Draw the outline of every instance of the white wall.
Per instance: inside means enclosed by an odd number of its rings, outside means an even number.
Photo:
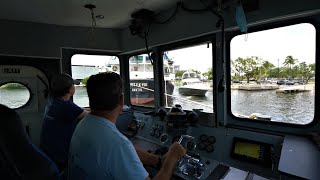
[[[48,57],[61,57],[61,47],[69,47],[87,49],[101,49],[115,51],[119,51],[120,47],[118,30],[96,28],[94,32],[95,36],[91,36],[91,28],[77,27],[69,27],[52,25],[35,23],[19,22],[0,20],[0,54],[11,55],[37,56]]]

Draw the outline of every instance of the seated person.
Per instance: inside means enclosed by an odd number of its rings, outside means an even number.
[[[150,179],[149,175],[142,165],[156,165],[160,159],[157,156],[146,152],[139,149],[135,149],[132,143],[123,135],[118,130],[115,125],[118,116],[121,112],[124,104],[124,97],[122,91],[122,80],[118,74],[112,72],[108,72],[90,76],[87,82],[87,90],[91,112],[78,124],[71,140],[70,149],[68,169],[68,175],[71,180],[76,179],[134,179],[141,180]],[[177,161],[185,155],[186,151],[179,143],[173,143],[165,157],[162,167],[154,179],[170,179]]]
[[[0,130],[0,179],[5,179],[46,180],[56,180],[60,179],[59,171],[56,165],[43,153],[34,145],[31,142],[26,132],[22,122],[18,114],[13,110],[5,106],[0,104],[1,123]]]
[[[56,163],[61,171],[67,166],[69,147],[72,135],[77,124],[79,120],[83,118],[88,112],[75,104],[69,98],[74,95],[75,92],[74,81],[72,77],[66,74],[59,74],[52,78],[51,83],[50,96],[49,96],[44,115],[41,133],[40,144],[41,149]]]

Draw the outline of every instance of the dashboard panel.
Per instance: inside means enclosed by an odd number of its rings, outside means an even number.
[[[273,165],[266,166],[259,161],[252,161],[251,157],[261,159],[261,155],[265,155],[264,153],[268,151],[268,159],[271,159],[271,146],[277,157],[281,148],[280,146],[283,138],[277,136],[227,128],[214,128],[197,125],[193,126],[180,127],[175,129],[168,127],[167,122],[158,116],[135,112],[134,114],[138,129],[136,135],[130,139],[134,144],[152,153],[165,153],[173,142],[178,141],[187,149],[187,155],[178,162],[174,174],[177,179],[233,179],[234,175],[240,176],[235,179],[269,179],[264,177],[272,178],[274,175],[274,170],[277,165],[277,160],[267,162]],[[153,172],[158,172],[154,168]]]

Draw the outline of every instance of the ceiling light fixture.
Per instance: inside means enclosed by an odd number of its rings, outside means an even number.
[[[92,26],[92,30],[96,25],[96,22],[94,12],[94,8],[95,10],[96,6],[92,4],[87,4],[83,6],[91,11],[91,16],[92,24],[91,28]]]

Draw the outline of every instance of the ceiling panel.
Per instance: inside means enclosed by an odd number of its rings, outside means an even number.
[[[127,26],[131,18],[130,16],[132,12],[142,8],[146,8],[157,12],[174,7],[178,0],[30,0],[26,1],[16,0],[2,0],[0,4],[0,19],[21,21],[42,23],[69,26],[91,26],[91,19],[90,10],[84,8],[83,5],[90,3],[96,5],[95,11],[95,15],[104,15],[105,19],[96,19],[97,27],[114,28],[122,28]]]

